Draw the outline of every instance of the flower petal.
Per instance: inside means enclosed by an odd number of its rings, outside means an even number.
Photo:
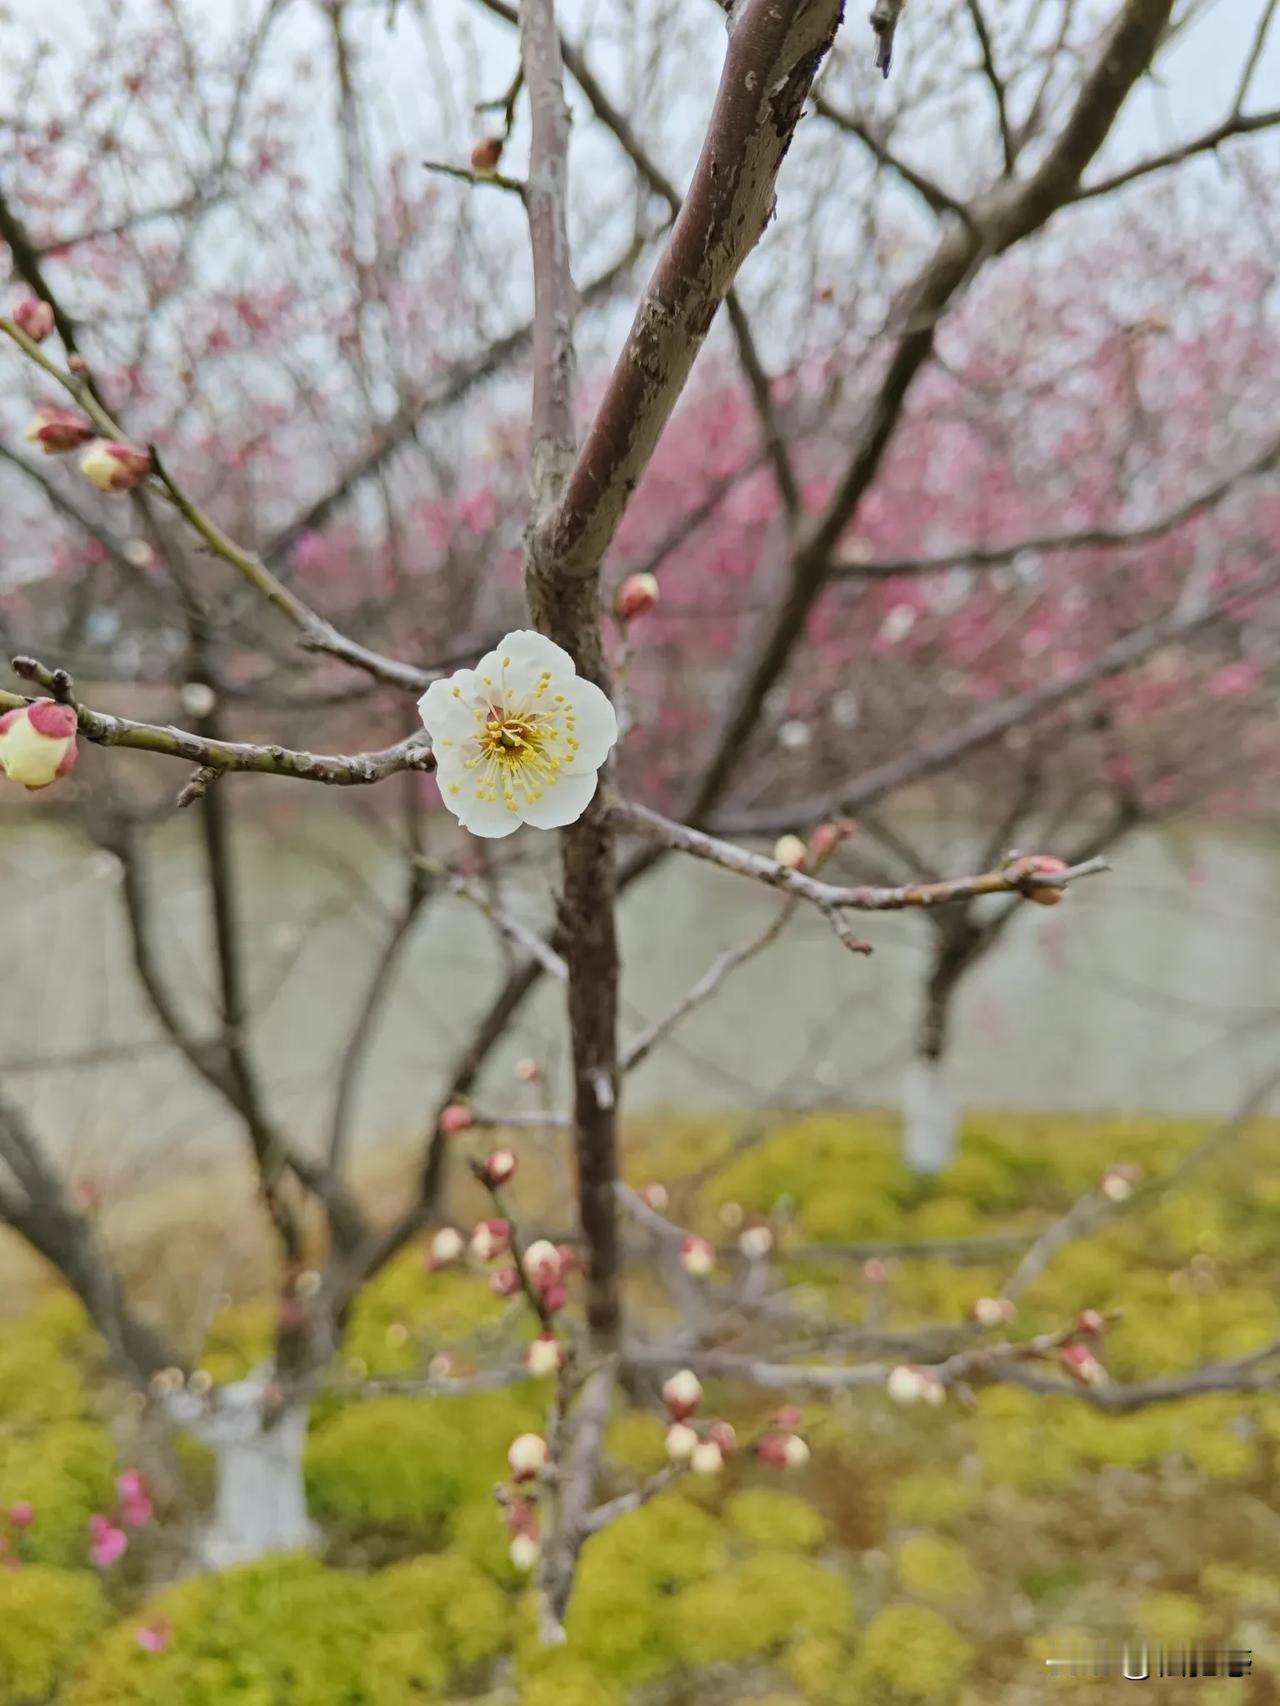
[[[535,630],[517,630],[505,636],[497,648],[484,656],[476,667],[476,674],[482,684],[487,676],[492,685],[484,691],[498,696],[499,701],[519,702],[532,692],[545,672],[549,672],[558,685],[575,674],[574,662],[568,652]]]
[[[446,788],[442,793],[447,808],[456,815],[463,827],[473,834],[483,838],[500,838],[512,834],[522,823],[522,814],[509,810],[501,795],[495,800],[477,798],[473,780],[469,788],[464,782],[458,795],[451,795]]]
[[[562,773],[553,785],[549,786],[537,801],[521,806],[521,815],[524,821],[536,828],[547,830],[563,827],[577,820],[586,809],[595,793],[598,777],[593,769],[589,774],[573,775]]]
[[[566,773],[575,776],[597,770],[604,762],[617,739],[618,731],[616,712],[611,702],[599,687],[585,679],[578,679],[572,685],[572,702],[575,721],[574,737],[579,743],[571,761],[566,764]]]
[[[418,709],[425,728],[434,741],[445,738],[461,740],[471,735],[475,729],[474,709],[478,684],[473,671],[462,670],[449,677],[432,682],[418,702]]]

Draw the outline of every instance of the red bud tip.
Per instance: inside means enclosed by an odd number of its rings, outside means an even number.
[[[470,164],[473,171],[482,175],[492,175],[500,163],[505,147],[503,138],[496,136],[484,137],[474,145],[470,154]]]
[[[617,614],[624,621],[629,621],[651,610],[659,602],[660,590],[656,577],[650,573],[637,573],[625,578],[619,590],[616,603]]]
[[[13,311],[12,318],[15,325],[36,343],[43,342],[55,328],[54,310],[50,304],[31,295],[19,302]]]

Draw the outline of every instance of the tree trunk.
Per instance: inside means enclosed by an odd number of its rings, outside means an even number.
[[[903,1161],[912,1172],[921,1175],[934,1175],[944,1170],[954,1158],[957,1144],[958,1123],[955,1109],[947,1086],[942,1052],[930,1053],[922,1049],[908,1068],[903,1098]]]
[[[958,1135],[957,1115],[947,1086],[944,1066],[950,1006],[957,984],[975,952],[976,936],[971,930],[951,927],[942,934],[927,990],[916,1055],[907,1072],[902,1105],[902,1152],[905,1165],[917,1175],[934,1175],[943,1171],[954,1159]]]
[[[213,1519],[200,1540],[199,1555],[206,1567],[219,1570],[274,1554],[310,1549],[319,1537],[307,1514],[303,1466],[308,1420],[308,1405],[295,1404],[268,1422],[262,1385],[250,1380],[219,1389],[217,1410],[210,1416],[188,1421],[179,1414],[176,1419],[213,1451],[215,1462],[215,1505]]]

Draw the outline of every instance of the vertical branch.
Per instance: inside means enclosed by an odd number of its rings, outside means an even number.
[[[610,691],[598,612],[598,562],[587,575],[568,575],[554,553],[534,552],[532,538],[556,511],[574,462],[575,438],[573,409],[575,292],[570,269],[566,216],[567,192],[568,114],[563,92],[563,65],[553,0],[526,0],[520,11],[522,62],[531,104],[533,134],[526,198],[534,263],[533,398],[530,547],[526,563],[526,588],[534,623],[571,653],[580,673]],[[616,1345],[620,1322],[618,1245],[614,1188],[617,1172],[616,1119],[618,954],[615,923],[615,848],[609,817],[598,794],[584,816],[563,833],[561,917],[574,1074],[574,1133],[581,1228],[588,1253],[587,1310],[593,1345],[606,1352]]]

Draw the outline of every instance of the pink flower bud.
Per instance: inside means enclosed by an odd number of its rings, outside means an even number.
[[[548,1240],[540,1239],[532,1242],[525,1250],[523,1258],[525,1269],[533,1282],[540,1285],[558,1280],[562,1269],[561,1258],[558,1248]]]
[[[1049,906],[1057,905],[1066,898],[1066,888],[1059,886],[1031,886],[1026,889],[1027,898],[1038,904]],[[1033,858],[1030,862],[1030,871],[1050,875],[1060,874],[1068,869],[1066,862],[1055,856],[1041,855]]]
[[[689,1467],[694,1473],[709,1476],[720,1472],[724,1466],[724,1454],[719,1443],[710,1439],[698,1441],[689,1456]]]
[[[36,343],[43,342],[55,328],[54,310],[50,304],[34,296],[29,296],[20,301],[12,311],[12,319],[15,325]]]
[[[977,1299],[971,1304],[969,1313],[974,1321],[982,1327],[989,1328],[1011,1323],[1016,1316],[1016,1308],[1010,1300],[985,1296]]]
[[[812,863],[816,865],[822,862],[834,852],[844,837],[840,828],[834,823],[827,822],[818,826],[810,837],[808,849]]]
[[[695,1277],[704,1278],[711,1273],[715,1264],[715,1252],[707,1240],[695,1234],[689,1233],[682,1240],[680,1255],[681,1264],[687,1272]]]
[[[744,1257],[751,1261],[763,1260],[769,1253],[773,1244],[773,1234],[767,1225],[757,1225],[743,1230],[739,1238],[739,1248]]]
[[[1118,1163],[1107,1169],[1103,1176],[1100,1186],[1101,1193],[1110,1201],[1118,1203],[1125,1201],[1132,1195],[1133,1188],[1141,1176],[1141,1170],[1132,1163]]]
[[[579,1264],[579,1252],[574,1246],[567,1244],[562,1244],[556,1247],[559,1261],[559,1271],[562,1276],[567,1276],[577,1271]]]
[[[35,1519],[35,1509],[33,1504],[26,1500],[21,1500],[14,1503],[9,1509],[7,1514],[9,1523],[13,1529],[21,1532],[31,1527]]]
[[[558,1280],[543,1283],[540,1289],[543,1306],[547,1314],[555,1314],[564,1308],[568,1301],[568,1292],[563,1283]]]
[[[457,1135],[469,1129],[474,1122],[474,1113],[465,1103],[449,1103],[441,1112],[438,1123],[441,1131],[447,1136]]]
[[[1073,1379],[1085,1386],[1098,1386],[1106,1383],[1108,1376],[1102,1364],[1087,1345],[1078,1342],[1065,1345],[1060,1352],[1060,1367]]]
[[[479,175],[489,176],[495,173],[501,161],[504,149],[504,138],[497,136],[484,137],[474,145],[470,153],[470,164],[473,171]]]
[[[515,1175],[518,1165],[518,1159],[514,1151],[507,1147],[495,1149],[488,1155],[483,1165],[485,1183],[495,1187],[503,1185]]]
[[[512,1443],[508,1453],[508,1464],[514,1479],[518,1482],[526,1482],[537,1478],[549,1461],[549,1451],[545,1438],[533,1433],[519,1435]]]
[[[516,1569],[526,1572],[533,1569],[537,1563],[540,1555],[540,1543],[535,1535],[522,1533],[515,1536],[511,1541],[509,1547],[509,1556],[512,1564]]]
[[[808,1463],[810,1455],[808,1445],[799,1435],[787,1432],[773,1432],[764,1436],[758,1449],[758,1455],[763,1464],[782,1469],[800,1469]]]
[[[106,492],[122,492],[134,488],[153,471],[150,451],[123,442],[97,439],[89,446],[79,464],[80,470],[95,486]]]
[[[792,870],[799,870],[803,868],[808,858],[808,849],[805,843],[800,837],[793,834],[784,834],[777,839],[772,853],[776,862]]]
[[[932,1369],[915,1365],[899,1365],[890,1372],[886,1385],[887,1394],[893,1401],[903,1404],[925,1402],[935,1406],[945,1400],[945,1389],[941,1380]]]
[[[510,1250],[510,1227],[506,1220],[499,1218],[491,1218],[478,1223],[472,1234],[470,1242],[470,1252],[476,1260],[487,1263]]]
[[[168,1649],[171,1638],[171,1626],[167,1618],[160,1616],[138,1627],[135,1636],[138,1645],[145,1651],[152,1653],[161,1653]]]
[[[778,1427],[785,1430],[792,1430],[798,1428],[802,1421],[802,1412],[799,1406],[793,1405],[786,1405],[779,1409],[774,1419]]]
[[[466,1246],[461,1234],[453,1227],[445,1227],[438,1230],[431,1239],[427,1253],[426,1264],[429,1271],[437,1271],[456,1263],[464,1253]]]
[[[662,1387],[663,1400],[673,1420],[682,1422],[696,1411],[703,1397],[703,1388],[695,1373],[687,1368],[670,1376]]]
[[[44,698],[0,715],[0,768],[10,781],[36,791],[67,775],[75,765],[77,757],[76,737],[77,717],[74,708]]]
[[[565,1347],[555,1334],[544,1333],[532,1340],[526,1351],[525,1361],[529,1374],[537,1379],[555,1375],[565,1363]]]
[[[673,1462],[688,1462],[699,1443],[698,1436],[693,1428],[684,1423],[675,1423],[669,1428],[665,1437],[665,1446],[668,1458]]]
[[[96,434],[95,429],[87,417],[73,410],[45,404],[38,406],[23,435],[27,441],[40,444],[46,454],[64,453],[78,448],[92,440]]]
[[[545,1073],[540,1063],[531,1057],[526,1057],[517,1061],[515,1070],[517,1077],[524,1082],[538,1085],[544,1081]]]
[[[707,1440],[717,1445],[723,1456],[727,1458],[736,1446],[736,1431],[728,1421],[718,1420],[712,1423],[707,1431]]]
[[[504,1298],[515,1295],[521,1288],[519,1275],[514,1266],[497,1270],[490,1276],[489,1283],[490,1290],[497,1296]]]
[[[1081,1310],[1077,1318],[1076,1330],[1083,1335],[1094,1338],[1102,1336],[1106,1329],[1106,1320],[1102,1313],[1096,1309],[1088,1308]]]
[[[536,1505],[532,1499],[524,1496],[510,1496],[505,1506],[505,1518],[508,1532],[512,1537],[523,1534],[536,1536],[538,1529],[538,1517]]]
[[[626,622],[651,610],[659,602],[660,590],[656,577],[650,573],[638,573],[628,576],[623,582],[618,593],[616,607],[618,616]]]

